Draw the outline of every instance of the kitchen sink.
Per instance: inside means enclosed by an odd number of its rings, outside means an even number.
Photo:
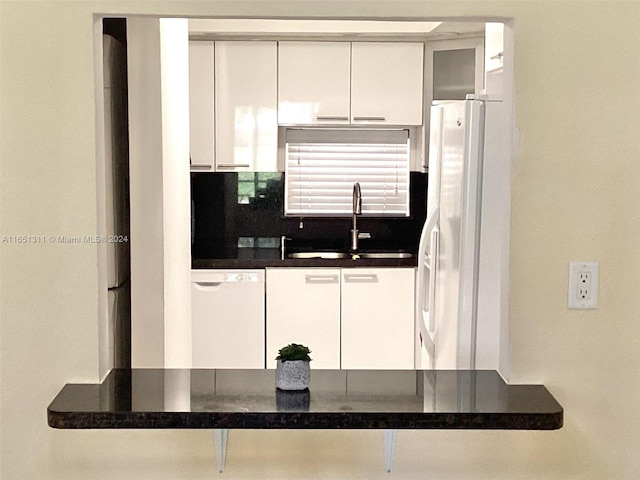
[[[302,252],[296,252],[288,254],[288,257],[294,259],[338,259],[349,258],[350,256],[348,253],[336,251],[306,251]]]
[[[391,251],[389,252],[362,252],[358,254],[361,258],[370,259],[404,259],[413,258],[414,254],[407,252],[400,252],[396,251],[396,252]]]
[[[354,257],[352,254],[340,251],[305,251],[303,252],[295,252],[288,254],[288,258],[297,259],[342,259]],[[412,253],[404,251],[365,251],[355,254],[355,259],[356,258],[369,259],[405,259],[412,258],[416,255]]]

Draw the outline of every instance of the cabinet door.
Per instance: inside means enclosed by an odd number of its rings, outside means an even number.
[[[216,162],[216,171],[277,171],[277,55],[276,42],[266,41],[216,41],[215,46],[215,86]]]
[[[351,93],[351,122],[357,124],[379,124],[418,125],[422,124],[423,98],[423,43],[388,43],[354,42],[352,46]]]
[[[214,164],[214,43],[210,41],[191,41],[189,45],[189,106],[190,128],[190,146],[191,166],[213,168]]]
[[[434,101],[465,99],[467,94],[481,94],[484,88],[484,37],[426,42],[425,47],[425,65],[427,73],[425,79],[425,129],[428,133],[431,121],[430,116],[430,107]],[[429,152],[429,135],[426,134],[424,151]]]
[[[266,280],[266,348],[267,368],[275,368],[279,349],[291,343],[299,343],[307,346],[311,349],[312,368],[340,369],[340,269],[301,269],[297,268],[283,269],[267,269]]]
[[[342,269],[342,369],[414,369],[414,268],[387,268],[365,269]]]
[[[429,74],[425,79],[425,101],[428,106],[435,100],[464,100],[468,94],[480,94],[484,86],[484,41],[483,37],[430,42],[425,45],[425,61]]]
[[[350,52],[351,44],[347,42],[286,42],[278,42],[278,123],[283,124],[349,124],[350,87]]]

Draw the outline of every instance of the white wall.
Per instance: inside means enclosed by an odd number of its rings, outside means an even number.
[[[233,2],[2,2],[0,12],[1,98],[2,126],[0,175],[2,235],[87,235],[96,231],[96,192],[92,14],[98,12],[223,15],[451,16],[514,17],[517,146],[512,183],[510,330],[512,350],[511,381],[545,383],[565,408],[565,427],[555,432],[400,431],[395,471],[390,475],[383,473],[379,432],[233,431],[224,478],[420,478],[447,479],[632,479],[640,477],[640,410],[636,405],[640,390],[639,279],[640,153],[640,47],[637,34],[640,24],[639,2],[378,1],[298,2],[272,0]],[[1,479],[141,479],[209,478],[215,475],[212,434],[205,431],[56,431],[46,427],[46,406],[65,382],[98,379],[98,345],[97,254],[95,245],[44,243],[37,244],[1,244],[1,426]],[[567,267],[569,260],[600,261],[600,308],[592,312],[566,309]]]
[[[132,313],[131,332],[132,368],[191,368],[191,323],[190,292],[190,251],[189,132],[188,23],[186,19],[160,19],[153,17],[132,17],[128,21],[129,120],[130,124],[131,252]]]
[[[162,62],[161,72],[162,94],[163,181],[164,271],[164,347],[165,355],[164,368],[190,368],[192,363],[191,346],[191,284],[190,271],[191,255],[190,214],[191,210],[189,161],[190,147],[189,112],[189,48],[187,19],[160,19],[160,30]]]
[[[130,189],[131,289],[131,344],[132,366],[136,368],[162,368],[165,359],[164,292],[165,267],[164,256],[164,231],[163,202],[164,174],[163,155],[164,151],[163,136],[162,69],[159,19],[151,17],[132,17],[127,23],[129,96]]]
[[[95,95],[96,109],[95,121],[96,131],[95,137],[96,146],[96,234],[100,236],[107,236],[107,179],[112,173],[107,164],[107,158],[111,158],[113,154],[112,145],[111,128],[106,129],[105,125],[112,124],[111,120],[112,108],[110,100],[113,87],[105,60],[109,54],[107,44],[102,35],[102,22],[96,19],[94,23],[94,58],[103,58],[103,62],[94,62],[94,75],[96,79],[96,89],[103,87],[104,95]],[[104,378],[115,365],[115,351],[113,347],[115,331],[115,326],[109,317],[108,295],[107,250],[106,243],[97,244],[98,276],[97,280],[98,288],[98,318],[99,340],[99,378]]]

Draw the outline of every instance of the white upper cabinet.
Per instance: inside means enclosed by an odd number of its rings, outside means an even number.
[[[190,146],[191,166],[211,169],[214,165],[214,43],[210,41],[191,41],[189,45],[189,89],[190,99],[189,103],[190,111]]]
[[[350,42],[301,42],[285,41],[279,42],[278,61],[279,72],[278,91],[278,123],[283,124],[348,124],[350,112]]]
[[[392,43],[366,42],[353,42],[352,47],[351,88],[351,121],[356,124],[373,124],[418,125],[422,124],[423,99],[423,44],[399,42]]]
[[[425,62],[431,75],[425,79],[426,105],[430,106],[433,100],[460,100],[465,99],[467,94],[480,94],[484,87],[484,41],[482,37],[428,42],[425,47]]]
[[[216,171],[277,171],[277,46],[275,41],[215,41],[215,81]]]
[[[283,125],[302,125],[325,124],[422,125],[423,97],[423,44],[402,42],[301,42],[285,41],[279,42],[278,105],[278,122]]]

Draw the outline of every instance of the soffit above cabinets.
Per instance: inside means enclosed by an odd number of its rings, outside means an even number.
[[[418,41],[457,38],[473,35],[484,35],[485,22],[441,21],[376,20],[284,19],[189,19],[189,34],[191,40],[206,39],[251,39],[272,40],[285,39],[316,40],[321,39],[334,40],[338,39],[347,41],[352,40],[371,41],[378,40]]]

